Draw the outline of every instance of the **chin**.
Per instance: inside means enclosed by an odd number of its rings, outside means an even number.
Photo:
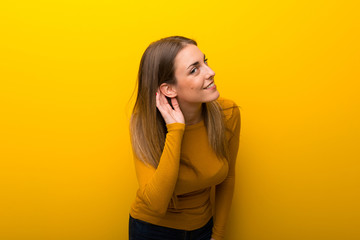
[[[214,92],[211,96],[211,98],[209,95],[209,99],[208,99],[205,101],[203,102],[209,102],[217,100],[220,96],[220,93],[218,91]]]
[[[220,94],[217,90],[216,98],[213,100],[217,100],[220,96]]]

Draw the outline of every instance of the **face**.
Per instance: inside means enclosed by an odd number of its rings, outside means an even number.
[[[215,100],[219,97],[219,93],[216,88],[214,81],[215,72],[208,66],[205,56],[198,47],[192,44],[188,44],[178,53],[175,59],[175,76],[177,81],[175,86],[173,86],[177,94],[178,101],[186,104],[197,103],[209,102]]]

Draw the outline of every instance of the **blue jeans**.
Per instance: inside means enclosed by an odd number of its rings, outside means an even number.
[[[209,240],[211,239],[213,223],[213,218],[210,219],[207,224],[200,228],[190,231],[182,230],[155,225],[144,221],[132,218],[129,214],[129,240]]]

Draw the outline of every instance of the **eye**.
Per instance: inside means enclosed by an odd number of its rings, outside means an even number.
[[[207,57],[205,60],[204,58],[204,63],[207,64],[208,64],[207,60],[208,61]]]
[[[197,67],[195,67],[190,71],[190,75],[191,74],[195,73],[195,70],[197,70]]]

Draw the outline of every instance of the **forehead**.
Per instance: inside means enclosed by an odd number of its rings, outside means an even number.
[[[202,61],[202,59],[204,56],[204,55],[197,46],[192,44],[189,44],[186,46],[181,50],[180,51],[175,58],[175,68],[177,69],[179,68],[186,69],[188,66],[197,61]]]

